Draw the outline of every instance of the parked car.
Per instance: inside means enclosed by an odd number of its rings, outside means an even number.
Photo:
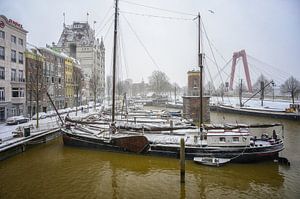
[[[43,119],[47,117],[48,115],[44,112],[39,112],[39,119]],[[32,117],[33,120],[37,120],[37,114],[34,114]]]
[[[11,117],[7,118],[6,123],[8,125],[14,125],[16,124],[25,123],[29,121],[29,118],[22,116],[13,116],[15,117]]]

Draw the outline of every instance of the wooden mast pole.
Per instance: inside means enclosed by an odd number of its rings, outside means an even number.
[[[203,116],[203,66],[202,62],[201,45],[201,17],[199,12],[198,14],[198,65],[200,69],[200,86],[199,84],[200,90],[200,130],[202,133]]]
[[[114,28],[114,40],[113,57],[113,78],[112,99],[112,123],[114,123],[115,119],[115,92],[116,70],[116,61],[117,39],[117,35],[118,11],[118,0],[116,0],[115,3],[115,11]]]

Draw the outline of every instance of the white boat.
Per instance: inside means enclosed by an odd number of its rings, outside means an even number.
[[[194,157],[194,162],[197,162],[195,163],[211,166],[221,166],[229,162],[230,162],[231,159],[223,158],[207,157]]]

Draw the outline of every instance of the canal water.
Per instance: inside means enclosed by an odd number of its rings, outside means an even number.
[[[273,162],[268,162],[249,164],[230,164],[217,168],[198,165],[190,161],[186,161],[186,184],[180,185],[179,159],[167,158],[104,152],[94,150],[68,147],[63,146],[61,138],[52,141],[32,148],[21,154],[0,162],[0,198],[97,198],[182,198],[300,198],[300,122],[296,122],[284,120],[277,120],[258,117],[240,116],[228,114],[212,113],[210,118],[215,122],[224,122],[265,123],[281,122],[285,124],[285,150],[281,155],[288,158],[291,163],[290,167],[283,166]]]

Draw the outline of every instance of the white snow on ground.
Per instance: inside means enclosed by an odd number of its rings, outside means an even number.
[[[292,101],[279,100],[281,101],[277,100],[273,101],[272,99],[268,99],[264,100],[263,106],[261,106],[261,100],[257,99],[251,99],[250,101],[246,102],[245,107],[249,108],[253,108],[262,110],[266,110],[283,111],[290,106],[291,102]],[[211,103],[217,104],[220,103],[226,105],[235,107],[239,106],[239,98],[237,97],[224,97],[224,103],[222,103],[222,101],[220,97],[211,97],[210,102]],[[242,102],[245,102],[247,99],[248,98],[243,98]],[[300,103],[300,101],[296,101],[295,103]]]
[[[43,131],[48,130],[59,127],[60,123],[59,117],[57,116],[50,116],[48,117],[43,119],[39,119],[39,128],[36,128],[36,126],[37,120],[30,120],[29,122],[17,125],[7,125],[6,123],[0,124],[0,139],[2,140],[2,144],[0,144],[0,146],[3,145],[9,144],[10,142],[14,142],[18,139],[22,139],[23,138],[14,138],[13,140],[13,132],[18,130],[16,129],[31,126],[35,128],[31,130],[31,134],[36,134]],[[87,106],[82,106],[84,110],[82,113],[81,108],[82,107],[78,107],[77,114],[77,116],[85,116],[92,113],[96,112],[91,104],[89,109],[87,109]],[[64,118],[68,113],[66,111],[71,111],[73,112],[69,112],[69,115],[73,117],[76,115],[75,110],[75,108],[72,109],[68,108],[64,111],[65,113],[61,114],[61,116],[64,121]],[[59,110],[60,113],[64,110]],[[52,112],[47,113],[50,115],[51,113]],[[99,109],[99,107],[96,108]]]

